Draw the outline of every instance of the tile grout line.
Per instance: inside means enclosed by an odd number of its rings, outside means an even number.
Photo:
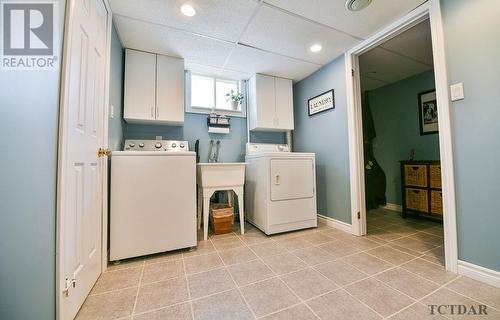
[[[139,285],[135,285],[133,286],[125,287],[111,290],[102,292],[89,294],[87,297],[92,297],[104,295],[108,294],[122,291],[130,289],[137,288],[138,286]]]
[[[182,260],[184,275],[184,276],[186,283],[188,294],[188,302],[190,306],[191,315],[191,319],[194,320],[194,311],[191,294],[190,290],[189,281],[187,275],[185,262],[184,255],[183,255],[181,260]]]
[[[131,315],[132,319],[134,317],[137,304],[142,281],[144,273],[145,266],[146,262],[144,260],[138,285],[135,299]]]

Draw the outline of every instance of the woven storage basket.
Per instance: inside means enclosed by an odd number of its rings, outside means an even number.
[[[221,234],[229,233],[232,231],[233,219],[233,207],[226,204],[211,204],[210,210],[210,214],[211,222],[214,234],[218,235]]]

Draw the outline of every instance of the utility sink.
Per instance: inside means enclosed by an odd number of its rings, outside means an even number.
[[[197,163],[197,183],[204,188],[215,188],[237,186],[243,186],[245,178],[245,169],[246,163],[242,162],[235,162],[231,163]]]

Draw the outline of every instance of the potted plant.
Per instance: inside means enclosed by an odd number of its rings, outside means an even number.
[[[238,105],[241,104],[242,100],[243,100],[244,96],[243,94],[239,92],[234,92],[236,91],[232,90],[230,92],[225,95],[229,98],[227,99],[228,103],[229,101],[231,102],[231,106],[233,110],[238,110]]]

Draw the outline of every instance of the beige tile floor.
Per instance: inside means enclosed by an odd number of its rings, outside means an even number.
[[[397,213],[380,209],[368,213],[368,236],[359,238],[320,223],[318,228],[277,235],[268,237],[248,224],[246,234],[242,236],[236,233],[210,237],[208,241],[199,241],[198,248],[125,261],[112,265],[100,278],[78,314],[77,319],[248,319],[421,319],[431,319],[429,304],[461,304],[470,305],[485,304],[489,314],[485,317],[474,316],[470,319],[500,319],[500,289],[446,272],[443,267],[443,226],[433,222],[400,218]]]

